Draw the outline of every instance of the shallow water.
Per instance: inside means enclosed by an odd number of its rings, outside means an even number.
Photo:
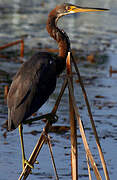
[[[91,106],[97,130],[106,162],[108,167],[110,178],[112,180],[116,180],[117,166],[116,154],[117,128],[117,124],[116,120],[117,116],[117,100],[116,96],[117,88],[117,74],[109,75],[109,69],[111,65],[115,71],[117,68],[117,26],[116,21],[117,17],[117,4],[116,0],[100,0],[96,1],[92,0],[88,2],[85,0],[83,2],[79,0],[79,5],[86,6],[110,8],[110,12],[106,12],[75,15],[66,16],[59,21],[59,26],[67,32],[71,40],[72,49],[74,49],[76,58],[83,56],[84,58],[78,64],[86,89]],[[7,43],[18,39],[25,36],[25,54],[24,59],[26,59],[34,52],[41,48],[57,48],[56,43],[48,35],[45,28],[46,25],[47,15],[50,10],[62,1],[47,1],[30,0],[26,1],[20,0],[0,1],[0,15],[1,19],[0,24],[0,44],[3,45]],[[6,61],[1,58],[0,65],[0,176],[0,180],[14,179],[18,179],[21,172],[22,165],[21,160],[21,154],[19,137],[17,128],[14,132],[7,133],[6,139],[3,135],[5,131],[1,126],[7,118],[7,107],[4,98],[4,86],[9,85],[12,75],[16,72],[20,65],[19,63]],[[50,133],[53,147],[53,151],[58,172],[60,179],[71,179],[70,164],[70,133],[69,131],[65,133]],[[87,138],[92,152],[97,163],[103,180],[104,177],[95,142],[82,94],[77,81],[77,76],[74,75],[75,96],[79,107],[81,115],[86,131]],[[54,172],[51,163],[51,159],[47,145],[44,145],[42,150],[37,160],[39,161],[39,165],[35,165],[35,167],[28,179],[34,180],[39,179],[55,179]],[[26,157],[28,158],[40,135],[40,132],[35,135],[30,134],[33,131],[41,132],[44,125],[43,121],[39,121],[30,126],[24,124],[24,137],[26,153]],[[84,148],[82,142],[79,131],[78,129],[78,134],[79,171],[79,179],[88,179],[88,175]],[[59,108],[57,114],[59,118],[57,125],[64,125],[69,126],[69,122],[68,91],[66,90],[62,100],[61,106]],[[62,76],[58,79],[57,88],[45,105],[38,111],[38,115],[50,112],[60,90],[63,78]],[[1,52],[13,55],[19,49],[19,45],[14,47]],[[88,62],[85,57],[93,53],[96,61],[93,63]],[[78,4],[77,1],[71,1],[71,3]],[[94,180],[95,178],[92,172],[93,178]]]

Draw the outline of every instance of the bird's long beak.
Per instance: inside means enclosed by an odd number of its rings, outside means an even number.
[[[89,12],[100,11],[106,11],[110,9],[98,8],[84,7],[77,6],[73,5],[70,6],[68,11],[71,13],[85,12]]]

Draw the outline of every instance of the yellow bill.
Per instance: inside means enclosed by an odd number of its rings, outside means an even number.
[[[89,12],[102,11],[106,11],[110,9],[100,8],[95,8],[87,7],[83,7],[72,5],[70,6],[69,7],[68,12],[74,13],[83,12]]]

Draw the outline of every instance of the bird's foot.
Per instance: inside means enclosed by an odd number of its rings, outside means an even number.
[[[34,166],[29,163],[28,160],[24,159],[23,162],[23,170],[27,164],[32,170],[34,167]]]
[[[23,170],[27,164],[31,169],[34,169],[34,166],[29,163],[28,160],[24,159],[23,162]],[[39,163],[36,159],[35,164],[39,164]],[[31,172],[32,174],[32,171]]]
[[[49,113],[45,115],[45,118],[52,124],[57,122],[58,118],[58,116],[54,113]]]

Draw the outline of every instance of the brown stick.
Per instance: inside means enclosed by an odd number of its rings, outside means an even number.
[[[22,38],[21,42],[20,53],[20,57],[23,58],[24,56],[24,40]]]
[[[56,112],[60,103],[62,97],[68,82],[67,83],[67,78],[65,78],[65,79],[62,86],[61,90],[57,99],[53,108],[52,113],[56,114]]]
[[[4,90],[4,98],[6,101],[8,93],[9,90],[8,85],[5,85]]]
[[[90,167],[89,163],[89,159],[86,153],[87,166],[88,168],[89,180],[92,180],[91,175]]]
[[[79,113],[77,107],[74,96],[73,91],[72,84],[70,79],[68,76],[68,85],[72,101],[72,102],[74,109],[75,113],[79,126],[80,131],[82,138],[86,153],[89,158],[93,169],[96,177],[98,179],[96,180],[101,180],[101,177],[95,162],[92,155],[87,142],[85,134],[83,127],[82,121],[81,121]]]
[[[58,176],[56,167],[53,154],[52,149],[52,147],[49,135],[47,133],[47,141],[50,152],[53,166],[55,172],[56,178],[56,180],[59,180],[59,177]]]
[[[0,50],[13,46],[18,44],[22,42],[24,40],[17,40],[17,41],[6,44],[7,45],[0,46]]]
[[[71,168],[72,180],[77,180],[78,178],[78,168],[77,153],[77,128],[76,130],[77,126],[77,125],[74,112],[72,101],[71,96],[69,91],[69,106],[70,116],[70,120],[71,136]],[[72,83],[72,88],[73,86],[72,72],[71,65],[70,57],[70,53],[69,51],[67,58],[67,64],[66,62],[67,69],[67,75],[70,76],[70,79]]]
[[[117,73],[117,70],[113,70],[112,67],[113,66],[110,66],[109,73],[110,73],[110,77],[111,77],[113,73]]]
[[[22,40],[18,40],[7,44],[2,46],[0,46],[0,50],[6,49],[6,48],[16,45],[20,43],[21,44],[20,53],[20,57],[23,58],[24,56],[24,39],[20,39]]]
[[[104,159],[103,153],[101,147],[99,139],[95,125],[92,114],[91,110],[87,96],[83,83],[79,72],[78,68],[74,59],[72,55],[72,57],[73,63],[77,74],[79,79],[79,80],[82,90],[84,97],[87,107],[91,123],[93,131],[95,136],[96,142],[100,157],[102,164],[102,168],[103,166],[104,173],[106,180],[110,180],[107,168],[106,163]]]

